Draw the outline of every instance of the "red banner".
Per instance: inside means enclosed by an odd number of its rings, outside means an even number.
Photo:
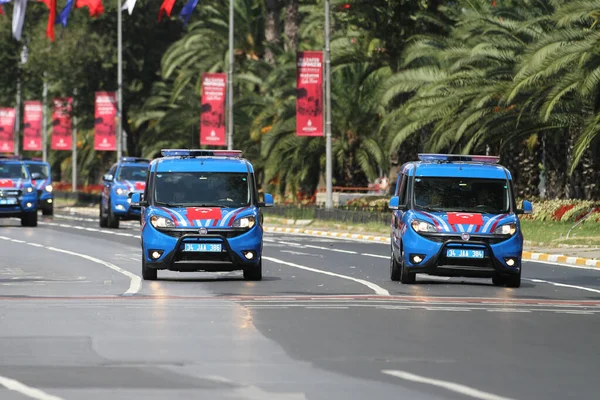
[[[297,52],[297,91],[296,114],[296,127],[298,136],[323,136],[323,57],[322,52],[316,51]]]
[[[15,108],[0,108],[0,153],[14,153],[14,136],[15,114]]]
[[[219,146],[226,146],[225,123],[226,77],[226,74],[216,73],[204,73],[202,80],[201,120],[200,139],[200,145]]]
[[[51,150],[72,150],[72,122],[71,115],[73,98],[63,98],[61,99],[54,99],[53,102],[52,129],[52,135]]]
[[[115,121],[117,113],[117,106],[116,93],[112,92],[96,92],[95,103],[95,126],[94,149],[100,151],[116,151],[116,132]]]
[[[24,107],[23,150],[28,151],[42,151],[42,134],[41,129],[43,114],[42,103],[39,101],[24,101]]]

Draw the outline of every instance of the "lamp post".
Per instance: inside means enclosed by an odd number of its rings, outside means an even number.
[[[234,51],[234,0],[229,0],[229,61],[227,79],[227,92],[226,101],[228,122],[227,123],[227,134],[228,138],[227,143],[228,150],[233,150],[233,84],[232,79],[233,75]]]
[[[42,118],[42,147],[43,161],[47,163],[47,94],[48,90],[47,83],[47,74],[44,70],[43,83],[43,95]]]
[[[122,123],[123,113],[122,90],[122,0],[118,0],[118,8],[117,6],[118,18],[118,55],[117,98],[118,105],[117,106],[117,130],[116,134],[117,160],[120,160],[123,152],[122,147],[123,143],[122,142]]]
[[[332,149],[331,120],[331,73],[330,50],[330,4],[329,0],[325,0],[325,75],[325,81],[326,127],[325,135],[326,137],[326,209],[333,209],[332,175]]]

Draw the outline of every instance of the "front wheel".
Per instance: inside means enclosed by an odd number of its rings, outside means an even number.
[[[110,199],[109,198],[108,205],[109,203],[107,222],[108,228],[114,229],[118,229],[119,227],[119,217],[115,215],[114,214],[112,210],[111,203]]]
[[[102,228],[107,228],[108,226],[108,218],[104,216],[102,204],[100,204],[99,209],[99,226]]]
[[[157,278],[157,269],[151,268],[148,267],[145,259],[145,255],[143,253],[142,256],[142,276],[144,280],[156,280]]]
[[[401,275],[401,267],[397,260],[396,260],[392,247],[390,262],[390,279],[393,281],[400,281]]]
[[[38,215],[37,210],[33,212],[23,213],[21,217],[21,226],[28,227],[36,227],[38,223]]]
[[[245,280],[252,281],[261,281],[262,279],[262,259],[258,264],[257,266],[252,267],[243,270],[243,275]]]
[[[50,206],[43,208],[42,209],[42,215],[47,216],[52,216],[53,214],[53,205],[50,205]]]

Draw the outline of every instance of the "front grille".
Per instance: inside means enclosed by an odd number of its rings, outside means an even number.
[[[37,193],[39,198],[43,193],[43,190],[39,190],[38,188]]]
[[[3,197],[18,197],[22,195],[22,191],[21,190],[13,189],[3,189],[5,190],[0,190],[0,198]]]
[[[227,252],[223,251],[219,253],[205,252],[184,252],[178,251],[174,257],[174,262],[181,261],[205,261],[212,262],[210,261],[225,262],[232,262],[231,258]]]
[[[490,235],[471,235],[470,240],[468,241],[463,241],[460,235],[444,234],[423,234],[423,236],[429,240],[436,242],[443,243],[450,240],[463,242],[465,244],[470,244],[473,242],[477,242],[490,244],[496,244],[504,241],[510,238],[510,236]]]
[[[220,228],[213,229],[207,228],[207,235],[220,235],[226,238],[233,238],[243,234],[248,231],[244,229],[238,229],[234,228],[228,229],[218,229]],[[159,229],[160,232],[167,235],[172,237],[179,238],[187,234],[198,235],[200,228],[196,228],[194,229]]]

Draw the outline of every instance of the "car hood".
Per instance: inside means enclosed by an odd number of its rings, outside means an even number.
[[[496,214],[486,214],[462,212],[428,212],[419,210],[414,212],[416,218],[423,220],[432,224],[437,228],[439,232],[445,233],[464,232],[482,234],[491,234],[499,226],[509,223],[515,223],[517,219],[514,213]]]
[[[32,181],[33,186],[36,187],[37,190],[42,190],[48,185],[51,183],[51,179],[49,178],[45,178],[47,179],[44,179]]]
[[[247,207],[233,208],[205,207],[179,207],[175,208],[159,207],[153,207],[149,215],[157,215],[162,216],[174,221],[176,227],[183,228],[201,227],[212,228],[228,228],[232,227],[235,220],[247,216],[257,216],[256,208],[252,206]]]
[[[119,186],[123,187],[128,190],[132,192],[143,192],[145,189],[145,181],[138,181],[122,180],[116,182]]]
[[[27,182],[27,180],[21,179],[0,179],[0,189],[18,189],[20,190],[24,188]]]

